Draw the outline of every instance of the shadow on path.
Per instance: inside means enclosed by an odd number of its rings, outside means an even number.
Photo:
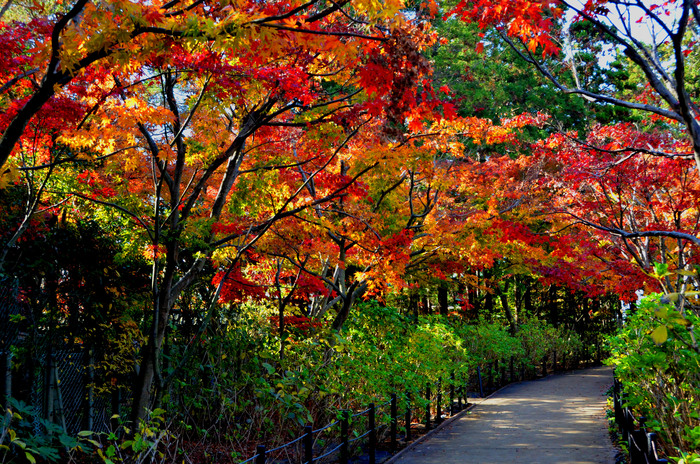
[[[609,439],[607,420],[605,416],[606,392],[612,385],[612,369],[607,366],[554,375],[538,380],[509,385],[480,403],[469,413],[450,424],[425,441],[404,453],[394,462],[398,464],[505,463],[615,463],[615,451]]]

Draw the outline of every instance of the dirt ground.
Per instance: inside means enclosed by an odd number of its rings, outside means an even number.
[[[606,392],[612,384],[612,370],[608,367],[599,367],[552,375],[542,379],[509,385],[485,400],[477,400],[477,406],[468,413],[447,425],[422,442],[402,453],[391,464],[524,463],[557,464],[566,463],[597,463],[614,464],[616,452],[608,436],[608,423],[605,416]]]

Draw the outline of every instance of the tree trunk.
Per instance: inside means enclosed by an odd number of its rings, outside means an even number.
[[[472,308],[471,312],[473,319],[478,319],[479,315],[480,306],[480,302],[478,293],[478,289],[475,287],[469,287],[467,291],[468,291],[468,302]]]
[[[444,316],[448,316],[448,291],[447,284],[443,281],[438,289],[438,301],[440,314]]]
[[[558,289],[555,285],[551,285],[548,294],[548,309],[550,322],[553,326],[557,327],[559,322],[558,319],[558,310],[557,299]]]
[[[516,328],[516,322],[508,300],[508,292],[510,285],[510,281],[504,281],[504,288],[501,292],[500,285],[495,285],[495,290],[500,300],[507,320],[509,325],[509,330],[511,334],[515,334]]]
[[[525,292],[524,297],[524,308],[528,315],[532,315],[533,313],[532,292],[533,286],[532,282],[528,282]]]
[[[335,331],[339,331],[341,330],[349,315],[352,304],[349,297],[341,299],[342,304],[332,324],[332,329]]]
[[[140,371],[137,376],[131,413],[131,419],[135,424],[140,420],[145,419],[147,410],[152,407],[154,388],[154,380],[157,374],[157,364],[159,355],[162,348],[168,324],[171,307],[169,298],[171,285],[167,285],[167,282],[172,282],[172,271],[167,270],[164,277],[164,290],[156,298],[154,317],[152,324],[153,328],[149,333],[148,341],[141,357]],[[163,388],[160,384],[155,388]]]
[[[492,315],[494,310],[494,303],[493,292],[491,291],[487,291],[484,298],[484,308],[489,315]]]

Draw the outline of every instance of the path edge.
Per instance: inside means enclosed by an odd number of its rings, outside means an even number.
[[[413,441],[400,451],[381,463],[382,464],[392,464],[419,444],[425,441],[444,428],[457,420],[490,398],[509,386],[523,382],[521,381],[504,385],[487,396],[479,399],[482,400],[478,403],[473,403],[458,413],[446,419],[425,434]]]

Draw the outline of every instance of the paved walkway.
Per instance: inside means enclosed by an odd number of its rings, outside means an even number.
[[[550,464],[573,463],[597,463],[614,464],[616,453],[609,439],[605,414],[606,392],[612,384],[612,370],[606,366],[550,376],[539,380],[514,384],[506,387],[490,398],[484,400],[468,413],[436,432],[428,439],[402,454],[395,464],[530,463]]]

